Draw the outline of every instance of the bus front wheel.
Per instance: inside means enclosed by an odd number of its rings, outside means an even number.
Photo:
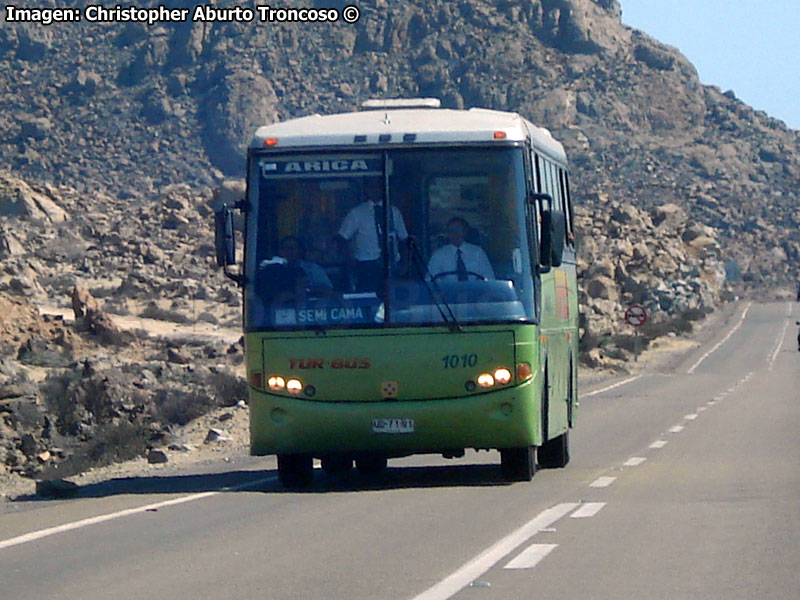
[[[538,449],[538,463],[543,468],[562,468],[566,466],[570,459],[568,441],[568,431],[548,441]]]
[[[309,486],[313,480],[313,459],[311,455],[301,454],[279,454],[277,457],[278,469],[278,477],[280,482],[284,487],[291,488],[300,488]]]
[[[529,481],[533,478],[535,471],[534,446],[526,446],[528,447],[500,449],[501,459],[501,468],[503,476],[506,481]]]

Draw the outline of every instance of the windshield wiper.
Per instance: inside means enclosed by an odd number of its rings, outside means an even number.
[[[451,332],[462,332],[461,326],[451,307],[444,298],[440,288],[428,269],[421,254],[420,250],[413,237],[409,236],[408,241],[411,260],[415,267],[428,292],[435,303],[443,320],[448,326]]]

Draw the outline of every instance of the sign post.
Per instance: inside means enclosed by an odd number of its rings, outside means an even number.
[[[625,321],[629,324],[634,327],[634,358],[637,363],[638,361],[639,347],[639,328],[647,322],[647,311],[641,304],[632,304],[627,309],[625,313]]]

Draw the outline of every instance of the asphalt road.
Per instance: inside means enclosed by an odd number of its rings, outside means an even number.
[[[635,599],[798,599],[800,595],[800,358],[795,339],[800,311],[795,304],[777,303],[746,306],[707,344],[688,355],[674,371],[643,376],[582,394],[578,425],[571,437],[572,462],[566,469],[539,471],[530,483],[504,484],[500,479],[496,453],[470,454],[458,462],[423,456],[390,462],[390,470],[379,481],[359,477],[341,482],[318,474],[315,486],[305,493],[286,492],[276,484],[273,459],[250,459],[234,466],[214,465],[192,475],[107,482],[86,488],[73,500],[20,502],[0,519],[0,596],[3,600],[144,598],[389,599],[437,600],[446,598],[496,600],[544,598]]]

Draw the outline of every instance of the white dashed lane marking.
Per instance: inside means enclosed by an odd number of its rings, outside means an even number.
[[[648,447],[655,449],[660,449],[667,445],[669,441],[663,440],[658,440],[654,442]]]
[[[504,569],[529,569],[534,567],[544,558],[558,546],[557,544],[533,544],[515,558],[505,565]]]
[[[608,476],[600,477],[591,483],[589,487],[600,488],[607,487],[614,483],[617,477]]]
[[[572,519],[573,518],[589,518],[595,516],[607,503],[601,502],[587,502],[570,515]]]
[[[648,459],[645,457],[633,457],[624,462],[623,466],[629,467],[633,467],[638,466],[645,462]]]
[[[548,527],[578,507],[578,503],[562,503],[542,512],[530,521],[497,542],[473,558],[447,577],[413,598],[413,600],[444,600],[453,596],[504,558],[543,529]]]
[[[679,433],[684,430],[684,426],[682,425],[676,425],[669,429],[670,434],[671,433]]]

